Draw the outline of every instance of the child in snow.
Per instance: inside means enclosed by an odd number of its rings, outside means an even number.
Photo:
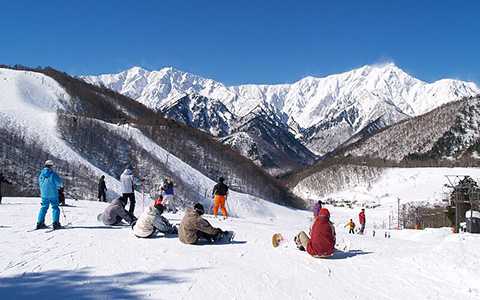
[[[186,244],[196,244],[199,240],[203,239],[210,243],[223,240],[225,236],[224,235],[224,231],[218,228],[214,228],[208,221],[201,217],[204,213],[204,208],[202,204],[198,203],[192,208],[187,208],[186,212],[180,224],[179,231],[179,237],[180,241]]]
[[[60,216],[59,201],[59,189],[63,187],[63,183],[61,179],[57,173],[53,169],[54,164],[52,160],[47,160],[44,167],[41,172],[38,179],[40,188],[42,201],[41,202],[41,208],[38,215],[36,229],[46,228],[45,221],[45,217],[47,212],[50,205],[52,206],[52,211],[53,229],[60,229],[61,227],[59,220]]]
[[[323,204],[321,200],[317,201],[319,202],[316,202],[313,208],[313,213],[315,219],[318,216],[319,212],[322,207],[322,203]]]
[[[174,184],[172,180],[168,178],[165,178],[163,184],[161,188],[163,199],[163,205],[170,211],[175,213],[177,210],[174,205]]]
[[[120,225],[123,219],[131,225],[136,219],[131,213],[125,209],[127,203],[127,199],[122,196],[117,199],[113,200],[110,204],[98,218],[106,225]]]
[[[166,234],[170,234],[175,235],[179,233],[176,227],[169,223],[169,221],[165,217],[161,216],[165,209],[165,207],[162,203],[162,196],[160,198],[154,201],[151,205],[147,207],[132,227],[134,235],[140,238],[149,238],[154,236],[157,231]]]
[[[336,238],[335,230],[333,225],[330,221],[330,215],[328,209],[322,208],[319,212],[318,216],[315,220],[311,230],[311,237],[309,238],[307,234],[303,231],[298,234],[295,238],[295,242],[300,250],[305,251],[305,250],[311,255],[315,257],[324,257],[333,255]]]
[[[349,234],[353,234],[355,233],[354,230],[356,226],[354,222],[353,223],[353,219],[350,219],[348,223],[344,226],[347,227],[349,230]]]
[[[221,209],[224,219],[228,218],[226,207],[226,200],[228,193],[229,188],[224,182],[224,178],[220,177],[217,184],[214,186],[213,191],[214,203],[213,212],[215,217],[216,217],[219,209]]]

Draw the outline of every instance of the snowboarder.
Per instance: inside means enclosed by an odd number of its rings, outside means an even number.
[[[161,189],[162,194],[163,198],[163,203],[166,207],[168,211],[176,212],[177,211],[174,205],[174,184],[172,180],[168,178],[165,178],[162,186]]]
[[[120,177],[121,185],[122,195],[124,199],[129,201],[130,203],[129,210],[128,210],[131,215],[135,214],[134,213],[135,205],[135,192],[134,187],[135,183],[133,174],[132,169],[132,167],[128,166],[121,175]]]
[[[350,230],[349,231],[348,233],[350,234],[354,234],[355,232],[354,230],[356,226],[354,222],[353,223],[353,219],[350,219],[348,223],[344,226],[346,227]]]
[[[202,204],[198,203],[192,208],[187,208],[186,212],[180,224],[179,230],[179,237],[180,241],[186,244],[196,244],[200,240],[205,240],[210,243],[219,242],[224,241],[229,242],[232,237],[232,232],[227,231],[223,231],[218,228],[214,228],[208,221],[201,217],[204,213],[204,208]]]
[[[359,214],[359,222],[361,226],[359,232],[359,234],[364,234],[366,219],[365,214],[365,210],[366,209],[362,208],[360,213]]]
[[[107,189],[105,181],[105,177],[103,174],[100,178],[98,185],[98,200],[102,202],[107,202],[106,197],[106,193]]]
[[[0,205],[2,202],[2,183],[8,184],[11,185],[11,182],[6,179],[3,175],[4,174],[0,173]]]
[[[330,214],[327,208],[322,208],[319,212],[318,216],[315,220],[313,225],[311,229],[311,238],[303,231],[298,234],[295,238],[295,242],[300,250],[305,251],[311,255],[315,257],[327,257],[332,255],[335,249],[336,236],[334,227],[330,220]]]
[[[140,238],[149,238],[154,236],[157,231],[166,234],[176,235],[178,232],[177,228],[171,224],[169,222],[162,214],[166,208],[164,207],[161,198],[154,201],[151,205],[147,207],[137,221],[133,225],[132,227],[134,235]]]
[[[65,200],[64,187],[62,187],[58,190],[59,198],[59,206],[65,206],[66,204]]]
[[[220,177],[217,184],[214,186],[212,194],[213,194],[214,199],[214,203],[213,212],[215,217],[217,217],[218,211],[220,207],[221,210],[224,218],[225,220],[228,216],[227,211],[225,206],[229,188],[224,182],[224,178]]]
[[[52,206],[52,217],[53,223],[52,225],[54,230],[62,228],[59,221],[60,216],[59,201],[59,189],[63,187],[63,183],[61,179],[57,173],[52,169],[54,165],[53,161],[47,160],[44,167],[41,172],[38,179],[41,193],[41,208],[38,215],[36,229],[40,229],[47,228],[45,224],[45,217],[47,212],[50,205]]]
[[[137,219],[130,213],[125,208],[127,203],[127,199],[122,196],[111,202],[109,206],[106,207],[103,213],[99,215],[97,219],[102,222],[106,225],[121,225],[123,219],[131,225]]]
[[[319,212],[322,207],[322,203],[323,204],[321,200],[318,200],[320,201],[316,202],[313,208],[313,213],[315,219],[317,217]]]

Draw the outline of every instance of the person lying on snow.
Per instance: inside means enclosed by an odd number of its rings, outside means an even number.
[[[311,255],[315,257],[327,257],[332,255],[335,249],[336,236],[334,227],[330,220],[330,214],[327,208],[321,208],[317,218],[315,218],[314,223],[311,229],[311,237],[309,238],[307,234],[303,231],[298,234],[295,238],[295,242],[300,250],[305,251]]]
[[[176,235],[178,232],[177,228],[171,224],[169,222],[162,214],[166,208],[162,203],[162,196],[160,198],[154,201],[151,205],[147,207],[137,221],[133,223],[132,228],[135,236],[141,238],[149,238],[154,236],[158,232],[156,231],[166,234]]]
[[[121,225],[123,219],[131,225],[136,219],[133,215],[126,210],[125,207],[127,203],[127,199],[122,196],[112,201],[109,206],[107,206],[100,218],[102,222],[106,225]]]
[[[204,213],[204,208],[202,204],[198,203],[192,208],[187,208],[186,212],[180,224],[179,231],[179,237],[180,241],[186,244],[196,244],[200,240],[204,240],[210,243],[218,242],[224,240],[228,232],[225,232],[218,228],[214,228],[208,221],[201,217]]]

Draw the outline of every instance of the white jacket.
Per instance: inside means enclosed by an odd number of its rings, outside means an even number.
[[[123,173],[121,174],[120,178],[121,186],[121,190],[123,194],[128,193],[134,193],[134,177],[132,171],[129,169],[125,169]]]
[[[145,238],[146,237],[150,236],[154,231],[155,230],[154,223],[157,213],[157,209],[151,205],[150,204],[145,210],[139,218],[133,228],[133,231],[136,236]]]

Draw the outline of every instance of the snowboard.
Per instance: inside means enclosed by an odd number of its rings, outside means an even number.
[[[231,243],[233,240],[235,236],[235,233],[232,231],[224,231],[221,237],[214,242],[217,243]]]

